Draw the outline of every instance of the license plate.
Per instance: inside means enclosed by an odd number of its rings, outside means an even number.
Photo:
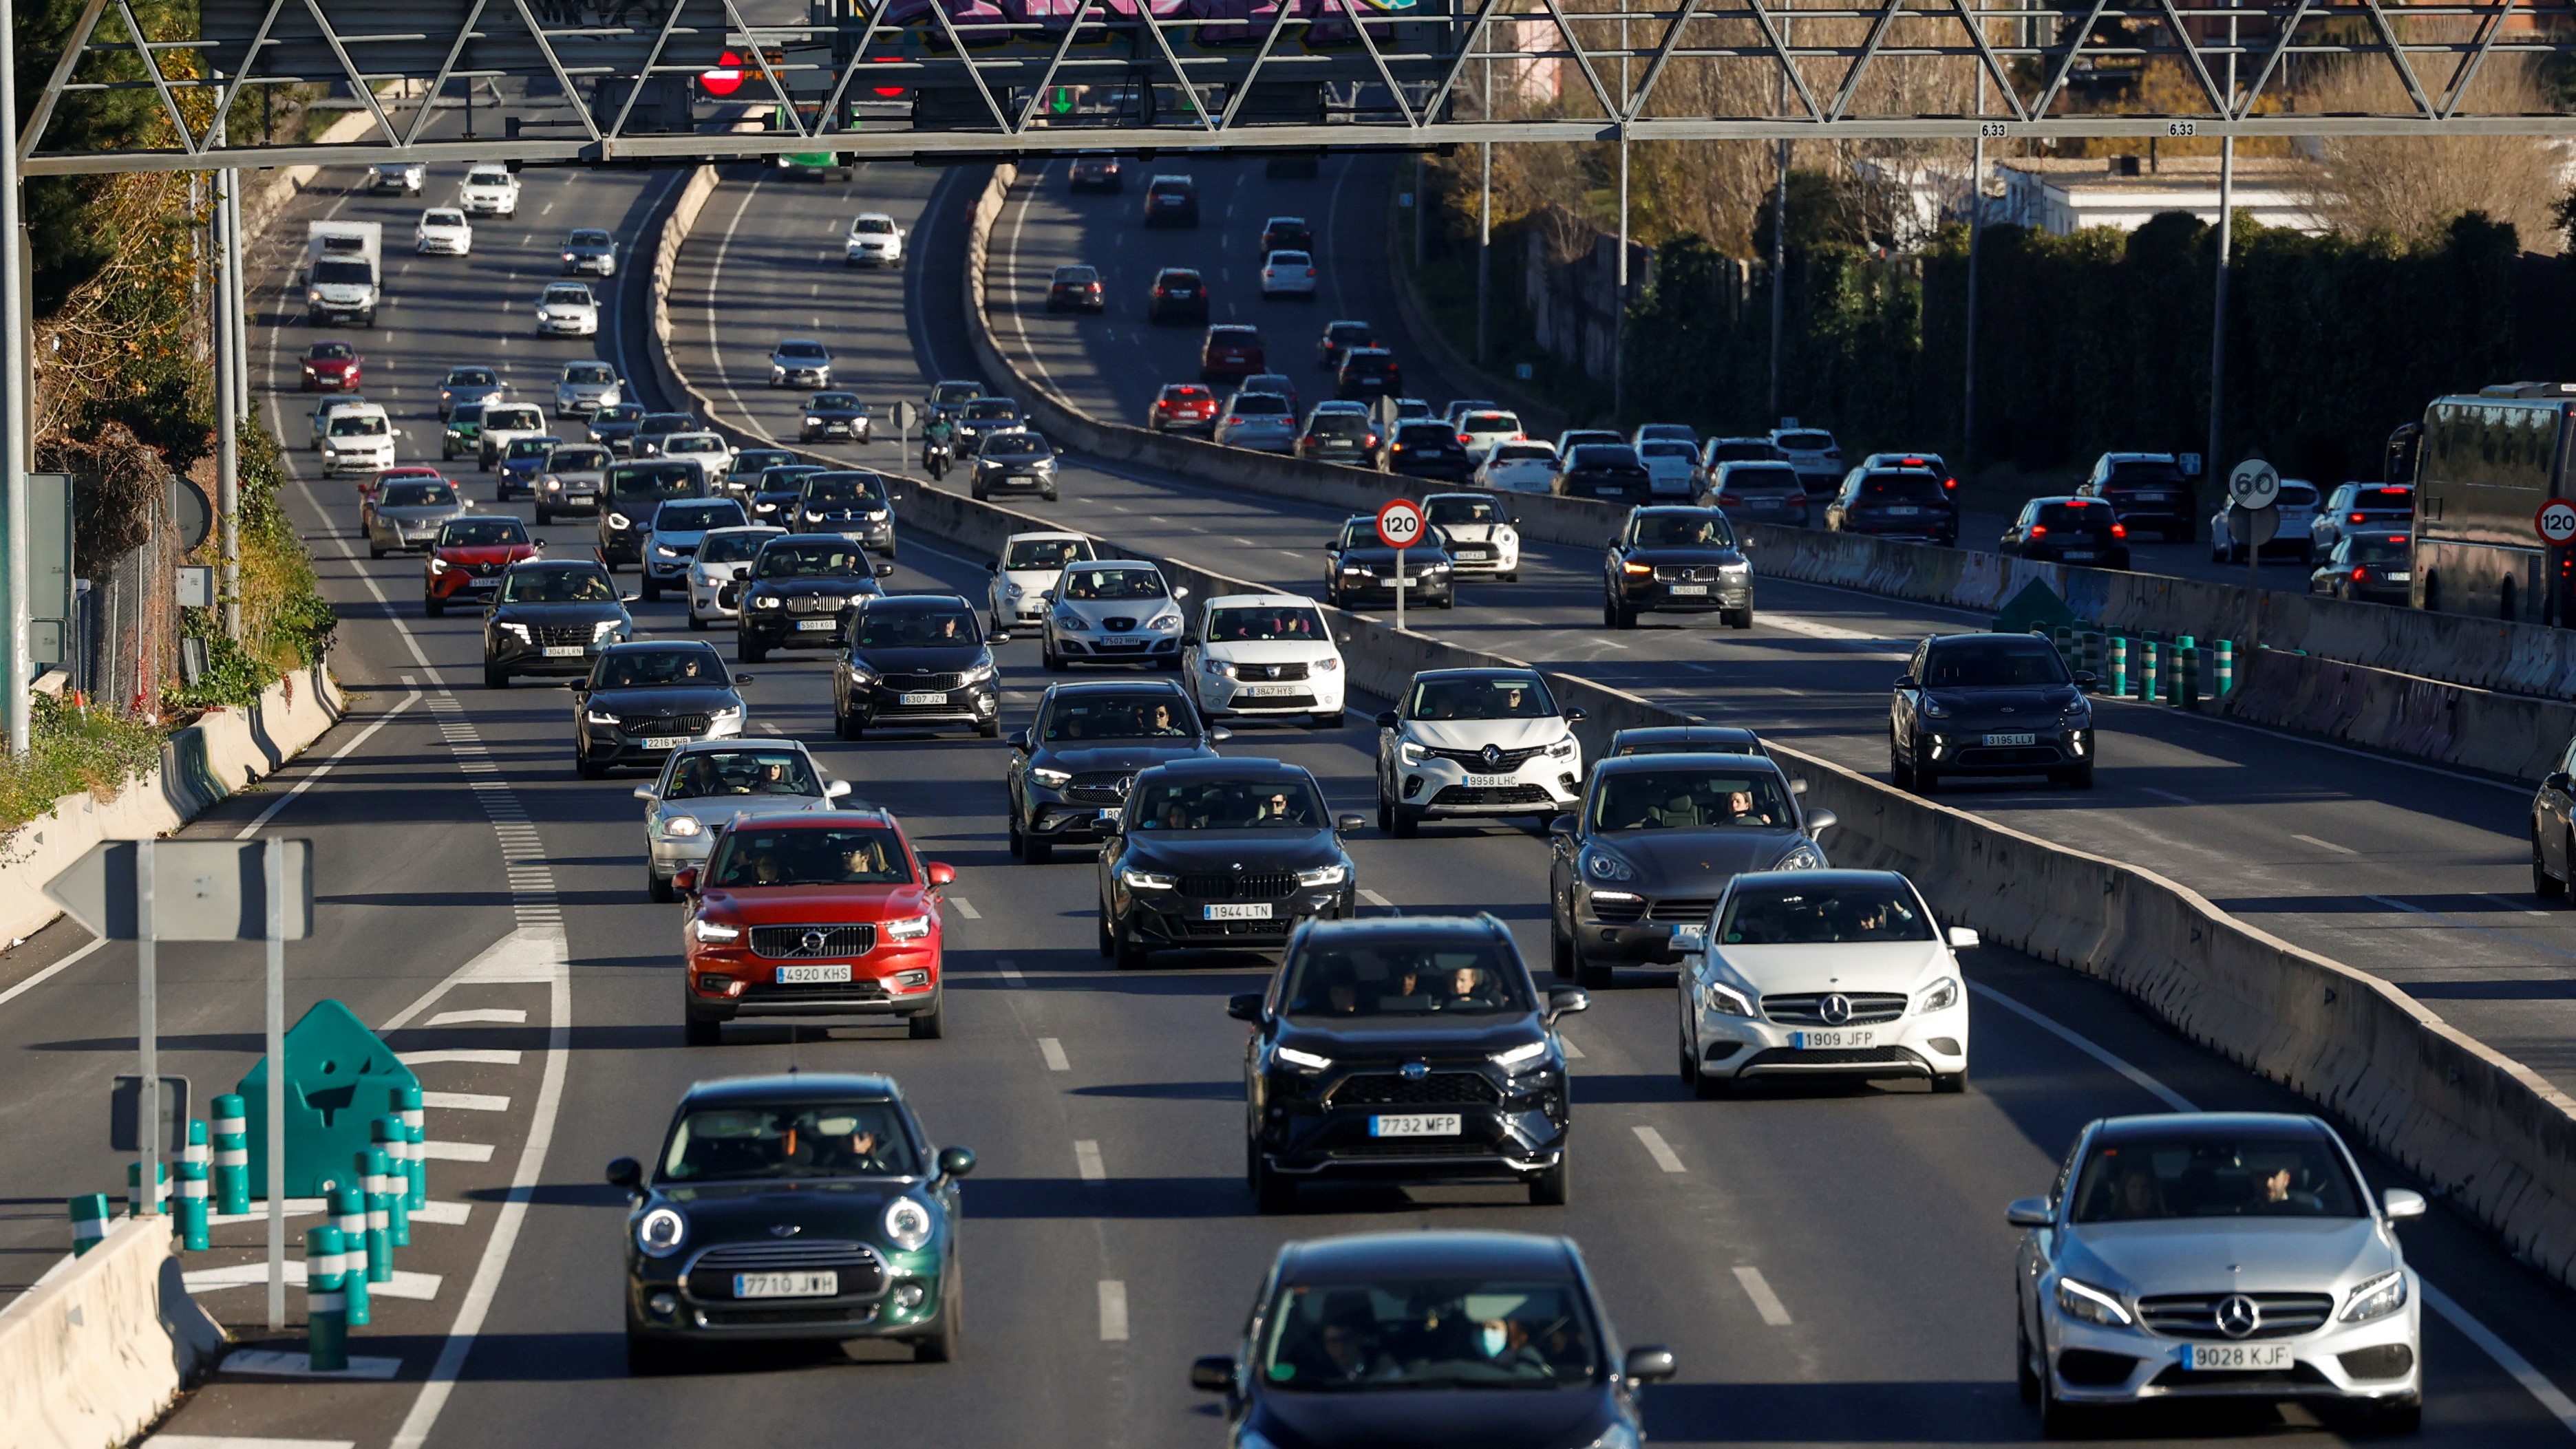
[[[943,704],[947,702],[947,695],[943,692],[916,692],[900,694],[899,703],[907,706]]]
[[[734,1276],[734,1296],[738,1299],[811,1297],[831,1297],[839,1294],[839,1277],[837,1271],[820,1271],[757,1273],[739,1273]]]
[[[1268,902],[1251,903],[1232,903],[1210,904],[1203,907],[1203,919],[1212,921],[1221,920],[1266,920],[1274,918],[1273,904]]]
[[[1461,545],[1455,549],[1455,556],[1462,559],[1484,559],[1492,556],[1491,550],[1482,547]]]
[[[1371,1117],[1370,1131],[1371,1137],[1455,1137],[1462,1133],[1462,1114],[1382,1114]]]
[[[1625,490],[1615,487],[1603,487],[1595,489],[1596,496],[1613,497],[1621,495]]]
[[[1247,696],[1258,697],[1283,696],[1303,692],[1304,686],[1293,684],[1249,684],[1241,687],[1240,692]]]
[[[1886,509],[1887,515],[1897,517],[1911,517],[1918,516],[1921,511],[1919,507],[1911,506],[1893,506]]]
[[[2392,582],[2411,582],[2411,571],[2393,571],[2386,576]]]
[[[1675,596],[1692,595],[1705,596],[1710,591],[1706,584],[1676,584],[1668,585],[1667,591]]]
[[[1516,777],[1511,775],[1481,775],[1471,774],[1466,777],[1466,784],[1472,788],[1499,788],[1508,787],[1519,783]]]
[[[541,651],[542,657],[581,657],[585,652],[584,647],[576,645],[562,645],[558,646],[544,646]]]
[[[674,749],[689,742],[690,736],[676,736],[647,737],[643,742],[646,748],[658,750]]]
[[[838,621],[826,619],[799,621],[797,626],[800,631],[809,632],[826,632],[835,628]]]
[[[1871,1030],[1840,1029],[1816,1031],[1800,1031],[1790,1033],[1792,1048],[1799,1050],[1824,1050],[1865,1048],[1874,1045],[1875,1032]]]
[[[1990,746],[2026,746],[2035,744],[2035,735],[2028,733],[1988,733],[1983,736],[1983,743]]]
[[[776,968],[775,980],[779,984],[847,983],[852,980],[852,966],[846,963],[836,964],[815,964],[783,965]]]
[[[2198,1371],[2257,1371],[2290,1369],[2294,1363],[2292,1347],[2289,1343],[2194,1343],[2186,1346],[2186,1368]]]
[[[2064,552],[2062,556],[2064,560],[2072,562],[2081,561],[2090,561],[2096,558],[2096,552],[2088,550],[2069,550]]]

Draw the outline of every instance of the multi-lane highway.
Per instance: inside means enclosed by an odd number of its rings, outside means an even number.
[[[2007,951],[1970,952],[1975,1079],[1960,1097],[1907,1088],[1767,1092],[1735,1103],[1694,1102],[1672,1076],[1670,985],[1637,975],[1574,1020],[1574,1203],[1542,1210],[1509,1190],[1318,1191],[1293,1218],[1258,1217],[1242,1181],[1240,1027],[1223,999],[1263,980],[1259,957],[1192,954],[1117,974],[1092,949],[1093,865],[1084,852],[1028,867],[1004,851],[998,743],[886,733],[834,742],[822,657],[773,659],[747,688],[755,729],[795,735],[959,873],[944,905],[951,990],[946,1040],[916,1043],[892,1029],[736,1028],[720,1048],[681,1043],[676,908],[645,902],[633,778],[582,782],[568,763],[569,696],[553,688],[481,689],[476,619],[421,616],[418,559],[368,560],[353,538],[350,492],[296,452],[289,502],[344,620],[338,670],[357,696],[353,717],[280,778],[192,829],[314,835],[322,925],[291,957],[290,1009],[333,995],[382,1028],[437,1092],[433,1197],[456,1207],[403,1265],[437,1280],[384,1305],[352,1351],[394,1363],[388,1379],[317,1384],[228,1372],[184,1403],[164,1433],[386,1445],[692,1444],[749,1433],[781,1445],[876,1435],[934,1444],[1212,1445],[1222,1426],[1185,1382],[1192,1355],[1229,1350],[1261,1273],[1283,1240],[1380,1227],[1470,1226],[1570,1233],[1582,1243],[1625,1338],[1674,1346],[1682,1376],[1644,1394],[1651,1435],[1680,1444],[1998,1444],[2037,1436],[2012,1387],[2007,1199],[2043,1190],[2077,1129],[2092,1116],[2190,1105],[2297,1110],[2298,1102],[2161,1030],[2113,992]],[[960,1363],[928,1367],[879,1350],[743,1350],[673,1379],[626,1378],[619,1343],[621,1201],[598,1177],[608,1156],[648,1152],[691,1080],[789,1067],[893,1072],[941,1142],[972,1145],[982,1164],[965,1186],[966,1346]],[[820,333],[843,354],[846,382],[884,400],[966,367],[941,295],[954,296],[957,209],[975,179],[876,167],[849,188],[729,183],[709,205],[674,312],[697,332],[682,362],[771,429],[787,414],[756,365],[776,333]],[[416,260],[395,273],[385,327],[360,339],[413,458],[435,459],[434,381],[453,362],[490,362],[531,396],[570,358],[599,356],[644,375],[634,266],[597,343],[534,340],[524,318],[561,229],[599,224],[627,236],[675,177],[532,172],[518,223],[487,223],[471,260]],[[2576,1316],[2563,1297],[2443,1210],[2405,1229],[2408,1253],[2443,1295],[2426,1316],[2427,1442],[2463,1446],[2564,1445],[2576,1430],[2551,1384],[2576,1385]],[[117,1171],[90,1131],[107,1077],[130,1059],[130,953],[105,947],[18,994],[0,1027],[8,1196],[32,1225],[14,1261],[39,1269],[32,1223]],[[1497,913],[1533,960],[1544,951],[1545,848],[1522,831],[1432,831],[1406,842],[1364,831],[1349,843],[1370,911]],[[1082,470],[1069,477],[1068,518],[1256,576],[1306,581],[1309,559],[1252,566],[1263,548],[1311,550],[1319,520],[1180,485]],[[1739,673],[1767,688],[1849,691],[1896,626],[1873,600],[1780,590],[1809,633],[1767,628],[1679,698],[1727,700]],[[201,1083],[231,1083],[256,1051],[255,953],[163,950],[165,1050]],[[1361,727],[1246,730],[1228,748],[1306,765],[1341,808],[1365,809],[1372,741]],[[1555,556],[1521,595],[1460,610],[1475,637],[1542,656],[1572,629],[1525,621],[1573,609],[1581,561]],[[2140,1418],[2130,1442],[2237,1444],[2309,1427],[2304,1413],[2249,1408]],[[917,228],[903,273],[844,273],[830,235],[862,201]],[[913,533],[891,587],[980,590],[985,562]],[[1004,650],[1006,727],[1022,722],[1045,679],[1027,641]],[[1831,707],[1767,695],[1763,721],[1830,743]],[[302,209],[408,223],[415,206],[324,190]],[[206,1303],[259,1339],[257,1290],[208,1288]],[[281,325],[262,364],[272,389],[287,389],[303,326]],[[0,965],[0,991],[61,954],[57,929]],[[678,634],[677,605],[636,605],[639,633]],[[558,554],[584,547],[585,522],[541,530]],[[480,509],[497,508],[487,476],[453,472]],[[273,390],[270,410],[291,427],[302,400]]]

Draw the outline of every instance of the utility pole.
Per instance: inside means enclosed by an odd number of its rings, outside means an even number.
[[[2202,466],[2205,479],[2224,466],[2221,458],[2231,241],[2234,139],[2231,135],[2222,138],[2219,211],[2217,235],[2207,440]],[[2236,21],[2230,19],[2231,45],[2227,62],[2226,91],[2227,119],[2235,119],[2237,78],[2235,47]]]
[[[237,186],[238,172],[227,169],[215,172],[218,192],[215,220],[218,237],[219,281],[214,300],[214,331],[216,340],[217,480],[222,616],[225,638],[238,641],[241,635],[238,451],[238,423],[243,413],[242,320],[232,301],[238,295],[241,248],[232,194]]]
[[[1492,142],[1480,143],[1481,168],[1479,230],[1476,278],[1477,296],[1475,360],[1481,365],[1487,362],[1489,355],[1490,242],[1491,232]],[[1492,67],[1489,58],[1483,65],[1482,120],[1492,122]]]
[[[1974,467],[1977,417],[1977,351],[1980,244],[1984,206],[1983,185],[1986,151],[1982,126],[1973,144],[1968,196],[1969,228],[1963,365],[1964,383],[1961,472]],[[1981,119],[1987,110],[1986,75],[1982,65],[1975,71],[1975,112]]]
[[[1785,220],[1790,149],[1789,141],[1784,137],[1777,143],[1774,207],[1774,231],[1771,250],[1771,308],[1769,396],[1768,411],[1775,424],[1781,415],[1783,391],[1782,353],[1785,315]],[[1785,57],[1786,19],[1780,23],[1783,32],[1784,68],[1779,78],[1777,111],[1784,117],[1787,113],[1787,64],[1793,63]]]
[[[6,493],[8,635],[5,718],[9,751],[23,757],[32,747],[31,660],[32,534],[27,473],[33,375],[27,296],[14,46],[14,3],[0,0],[0,117],[6,121],[5,147],[0,147],[0,307],[5,307],[5,326],[0,326],[0,362],[5,362],[5,406],[0,406],[0,493]]]
[[[1613,418],[1624,417],[1624,337],[1629,288],[1630,176],[1630,153],[1624,122],[1620,131],[1618,155],[1618,218],[1616,291],[1613,325]]]

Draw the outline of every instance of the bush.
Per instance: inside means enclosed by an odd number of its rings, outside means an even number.
[[[32,702],[34,737],[29,754],[22,758],[0,754],[0,830],[12,831],[49,811],[58,797],[86,792],[105,801],[159,764],[164,731],[137,719],[67,703],[48,695],[36,695]]]

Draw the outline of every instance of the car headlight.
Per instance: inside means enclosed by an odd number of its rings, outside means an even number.
[[[1072,776],[1071,772],[1044,767],[1032,766],[1027,773],[1030,780],[1041,786],[1052,789],[1061,788],[1070,782]]]
[[[1161,633],[1177,633],[1183,625],[1179,614],[1162,614],[1151,621],[1148,628]]]
[[[1959,999],[1959,984],[1956,978],[1944,977],[1919,993],[1913,1009],[1918,1015],[1949,1009],[1955,1006]]]
[[[710,587],[715,587],[726,581],[720,565],[699,565],[692,571],[698,583]]]
[[[1489,1061],[1496,1065],[1508,1068],[1532,1061],[1544,1056],[1547,1050],[1547,1043],[1542,1040],[1527,1043],[1489,1056]]]
[[[996,671],[994,666],[988,663],[976,667],[963,674],[960,679],[961,687],[982,683],[993,678]]]
[[[1748,577],[1751,571],[1749,562],[1737,562],[1721,565],[1720,570],[1721,574],[1729,578]]]
[[[1336,657],[1324,657],[1311,662],[1311,669],[1318,673],[1330,673],[1338,671],[1341,662]]]
[[[1232,663],[1211,657],[1202,658],[1202,672],[1212,676],[1230,678],[1235,677],[1235,667]]]
[[[1813,843],[1802,841],[1782,856],[1771,868],[1775,870],[1806,870],[1823,869],[1827,867],[1827,860],[1821,851]]]
[[[820,417],[809,415],[804,418],[804,425],[810,427],[815,427],[823,425],[823,421]]]
[[[711,720],[718,725],[728,722],[739,722],[745,712],[741,706],[718,709],[712,713]]]
[[[882,1216],[883,1233],[889,1242],[905,1251],[917,1251],[928,1241],[934,1225],[930,1210],[920,1200],[907,1196],[899,1196],[890,1201]]]
[[[529,641],[531,636],[528,627],[524,624],[512,621],[499,621],[497,627],[509,633],[523,643]]]
[[[1753,1005],[1745,994],[1721,982],[1710,981],[1701,985],[1700,998],[1704,1009],[1711,1014],[1751,1018],[1757,1014]]]
[[[614,529],[623,530],[632,527],[631,520],[623,514],[612,511],[609,516],[609,524]]]
[[[1087,632],[1090,627],[1088,621],[1078,614],[1060,609],[1054,616],[1054,622],[1060,627],[1075,632]]]
[[[1935,697],[1925,694],[1922,699],[1921,710],[1924,716],[1931,718],[1948,718],[1951,713],[1950,709]]]
[[[755,601],[755,606],[764,609],[775,609],[781,606],[779,598],[773,596],[762,596]]]
[[[694,939],[704,944],[727,944],[739,939],[741,935],[741,927],[700,918],[691,922],[691,931]]]
[[[576,260],[575,254],[570,252],[564,252],[561,259],[566,262],[572,262]]]
[[[1122,867],[1119,873],[1121,882],[1131,889],[1174,889],[1178,883],[1177,875],[1147,871],[1129,867]]]
[[[560,491],[562,484],[560,478],[550,474],[541,476],[538,481],[541,488],[550,491]]]
[[[1605,852],[1595,851],[1587,855],[1585,861],[1586,874],[1597,880],[1610,880],[1627,882],[1636,880],[1636,872],[1629,864],[1615,856]]]
[[[1399,742],[1397,751],[1400,762],[1410,765],[1418,765],[1431,758],[1428,749],[1415,742],[1407,740]]]
[[[695,817],[687,815],[674,815],[661,822],[664,834],[675,837],[696,837],[703,833],[702,823]]]
[[[2054,1289],[2058,1307],[2069,1316],[2085,1322],[2107,1327],[2126,1327],[2133,1323],[2133,1315],[2117,1295],[2070,1278],[2061,1278]]]
[[[666,545],[657,544],[655,548],[656,557],[669,558],[676,558],[681,556],[679,551]]]
[[[1310,1071],[1321,1071],[1331,1068],[1332,1058],[1288,1047],[1278,1047],[1274,1053],[1275,1059],[1283,1064]]]
[[[1348,867],[1342,863],[1337,862],[1318,867],[1297,871],[1297,882],[1300,887],[1321,887],[1342,884],[1348,877]]]
[[[820,522],[824,515],[818,510],[809,509],[804,511],[802,515],[806,522]]]
[[[445,573],[450,567],[444,560],[433,557],[429,560],[428,571],[433,575],[439,575]]]
[[[1578,742],[1569,734],[1550,746],[1548,752],[1551,758],[1569,759],[1574,757],[1578,749]]]
[[[649,1257],[664,1258],[678,1252],[687,1240],[688,1226],[686,1218],[675,1209],[664,1205],[648,1212],[637,1223],[635,1232],[638,1249]]]
[[[916,941],[926,938],[931,928],[931,918],[926,914],[888,920],[882,927],[883,934],[889,939],[895,941]]]
[[[2384,1273],[2367,1281],[2352,1291],[2339,1317],[2341,1322],[2358,1323],[2372,1321],[2399,1311],[2407,1303],[2408,1291],[2404,1270],[2400,1269]]]
[[[591,710],[585,713],[586,721],[592,724],[615,726],[621,722],[619,717],[613,713]]]
[[[881,679],[881,675],[871,667],[852,659],[848,664],[849,673],[853,681],[862,685],[874,685]]]

